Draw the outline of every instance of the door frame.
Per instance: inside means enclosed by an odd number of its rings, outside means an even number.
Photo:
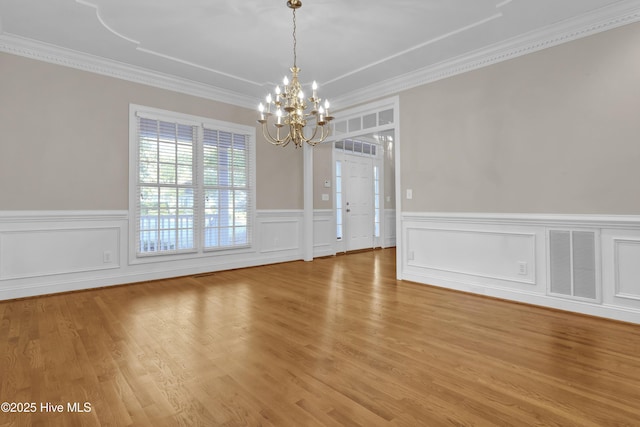
[[[346,139],[361,137],[368,134],[386,131],[393,131],[393,145],[391,149],[394,157],[395,183],[395,221],[392,225],[388,225],[384,205],[386,197],[384,190],[385,175],[383,155],[388,152],[389,147],[378,147],[383,149],[376,157],[380,162],[379,166],[381,187],[380,226],[380,236],[379,241],[373,243],[375,247],[384,247],[387,238],[393,230],[389,230],[388,226],[395,227],[394,235],[397,248],[400,249],[400,214],[400,205],[399,142],[400,135],[399,124],[399,96],[392,97],[345,110],[340,111],[339,118],[332,126],[333,132],[326,142],[332,145],[331,166],[332,176],[335,181],[336,150],[334,142]],[[393,110],[393,122],[375,126],[364,127],[365,117],[387,110]],[[336,186],[333,185],[333,233],[336,253],[345,252],[346,248],[344,240],[338,241],[336,235],[337,228],[336,221]],[[350,129],[352,121],[356,121],[360,119],[360,128]],[[341,122],[345,129],[338,129]],[[399,259],[399,249],[395,257]]]

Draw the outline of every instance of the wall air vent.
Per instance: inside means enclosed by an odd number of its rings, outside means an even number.
[[[549,238],[550,294],[589,300],[599,300],[596,254],[596,235],[594,231],[556,230],[549,230]]]

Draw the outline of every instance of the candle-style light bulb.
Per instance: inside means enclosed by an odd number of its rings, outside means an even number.
[[[282,118],[282,110],[279,108],[278,108],[276,113],[277,119],[277,124],[281,124]]]
[[[265,108],[263,104],[261,103],[260,102],[258,108],[260,115],[260,120],[264,120],[264,112]]]
[[[312,96],[315,100],[317,97],[317,92],[318,86],[316,81],[313,81],[312,86]]]
[[[284,86],[288,86],[289,85],[289,81],[287,76],[285,76],[283,80],[283,82]]]
[[[266,98],[267,110],[268,113],[270,113],[270,110],[273,99],[272,101],[272,95],[270,94],[268,94]]]
[[[327,116],[329,116],[329,110],[330,104],[328,100],[325,100],[324,107],[325,111]]]

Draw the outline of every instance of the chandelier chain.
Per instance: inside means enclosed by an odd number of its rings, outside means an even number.
[[[297,65],[297,58],[296,49],[297,45],[296,30],[296,9],[293,9],[293,58],[294,56],[293,65],[295,68]]]

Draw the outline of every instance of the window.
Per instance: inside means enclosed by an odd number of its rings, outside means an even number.
[[[375,157],[377,152],[377,146],[375,143],[371,143],[353,139],[345,139],[343,140],[339,140],[334,143],[335,149],[342,150],[349,153],[359,154],[363,155],[367,155]]]
[[[248,230],[248,203],[249,195],[248,180],[249,176],[247,156],[248,148],[248,139],[246,135],[241,135],[223,131],[205,128],[203,144],[205,208],[204,237],[204,248],[210,248],[248,245],[249,241]]]
[[[342,162],[338,160],[335,165],[336,184],[335,182],[336,196],[335,198],[336,202],[336,234],[337,240],[342,240],[343,236],[343,204],[342,197],[343,193],[342,184]]]
[[[373,173],[374,195],[374,237],[379,238],[381,230],[380,229],[380,221],[381,217],[380,206],[380,200],[381,196],[380,189],[380,166],[374,166]]]
[[[253,145],[255,128],[131,105],[132,128],[131,133],[132,194],[135,200],[131,199],[133,246],[137,257],[167,254],[196,253],[211,250],[243,248],[250,246],[254,196],[253,173]]]

